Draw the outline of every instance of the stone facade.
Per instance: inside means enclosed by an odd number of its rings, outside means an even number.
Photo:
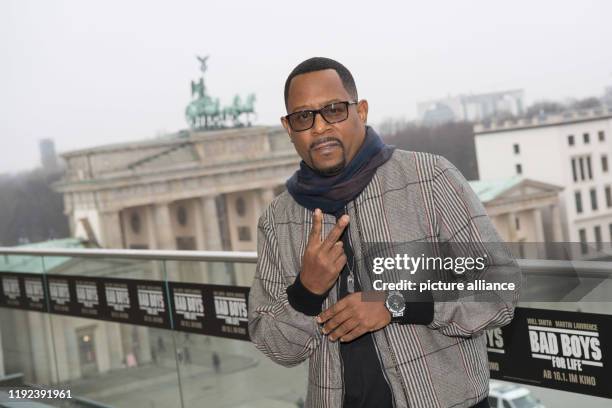
[[[252,251],[256,249],[256,229],[258,217],[277,192],[282,191],[285,180],[296,170],[299,159],[283,128],[254,127],[223,130],[182,132],[159,140],[112,145],[65,153],[63,157],[67,164],[66,177],[54,187],[64,195],[65,212],[69,219],[73,236],[97,241],[103,248],[213,250]]]

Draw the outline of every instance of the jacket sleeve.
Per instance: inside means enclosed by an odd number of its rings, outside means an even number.
[[[268,208],[258,221],[258,260],[254,280],[250,291],[248,312],[249,322],[249,334],[252,341],[258,349],[275,362],[281,365],[289,367],[297,365],[307,359],[320,343],[322,335],[314,317],[306,315],[295,310],[288,301],[286,292],[287,288],[283,274],[283,270],[274,226],[270,219],[272,206]]]
[[[437,156],[434,172],[433,188],[434,208],[442,256],[484,259],[486,267],[479,269],[474,268],[462,270],[460,274],[455,270],[447,273],[446,281],[458,280],[466,283],[481,280],[492,283],[514,283],[515,290],[483,291],[479,292],[457,291],[449,298],[447,292],[441,300],[439,294],[434,294],[433,319],[427,326],[449,336],[468,337],[478,335],[485,330],[506,325],[512,320],[519,295],[521,283],[521,271],[516,261],[500,237],[479,198],[458,169],[444,157]]]

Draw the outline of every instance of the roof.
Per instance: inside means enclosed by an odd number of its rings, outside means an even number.
[[[569,111],[556,114],[544,114],[536,117],[528,118],[527,117],[507,120],[503,122],[478,123],[474,125],[474,136],[482,136],[504,132],[508,132],[520,130],[558,126],[601,120],[607,120],[612,118],[612,107],[605,107],[587,110]]]
[[[522,176],[515,176],[507,179],[484,181],[470,181],[469,184],[477,195],[481,202],[487,202],[496,198],[509,189],[517,185],[524,180]]]
[[[43,273],[58,267],[72,259],[71,257],[48,256],[16,255],[5,255],[0,257],[0,272],[7,272],[34,273]],[[23,248],[84,248],[85,246],[82,240],[78,238],[65,238],[21,245],[16,247]]]

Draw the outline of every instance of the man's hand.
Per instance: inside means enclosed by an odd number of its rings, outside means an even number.
[[[320,314],[317,318],[317,322],[321,323],[325,323],[322,329],[324,334],[329,334],[329,339],[332,341],[339,339],[343,342],[351,341],[359,337],[368,332],[376,331],[388,325],[391,321],[391,315],[385,305],[384,300],[362,301],[362,292],[357,292],[348,295],[335,304]]]
[[[321,242],[321,235],[323,215],[321,209],[315,209],[313,217],[313,223],[302,261],[302,269],[300,272],[300,280],[303,286],[310,291],[316,294],[321,295],[328,291],[334,284],[337,279],[347,260],[346,256],[343,249],[343,244],[339,238],[349,222],[349,218],[346,214],[341,217],[325,239]]]

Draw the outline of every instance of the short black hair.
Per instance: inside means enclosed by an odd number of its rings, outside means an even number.
[[[312,72],[329,69],[335,70],[339,76],[345,89],[355,101],[358,99],[358,94],[354,79],[349,70],[342,64],[332,59],[323,57],[314,57],[306,60],[297,65],[289,75],[286,80],[284,90],[284,94],[285,106],[287,107],[289,89],[291,81],[295,76]]]

